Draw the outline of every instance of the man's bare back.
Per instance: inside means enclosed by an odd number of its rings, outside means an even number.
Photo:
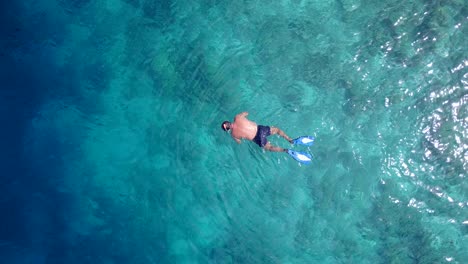
[[[234,119],[234,123],[231,124],[231,131],[232,129],[231,136],[239,143],[240,143],[240,139],[244,139],[253,140],[257,132],[257,124],[254,122],[247,119],[246,116],[249,114],[246,112],[245,112],[238,114]]]
[[[231,135],[237,143],[241,143],[241,139],[246,139],[252,141],[256,143],[267,150],[277,152],[287,152],[287,149],[285,149],[271,145],[266,138],[270,135],[278,134],[287,140],[292,144],[292,139],[287,136],[283,131],[278,128],[274,127],[263,126],[259,126],[254,122],[247,119],[248,112],[243,112],[235,116],[233,124],[228,121],[224,121],[221,126],[224,131],[232,131]]]

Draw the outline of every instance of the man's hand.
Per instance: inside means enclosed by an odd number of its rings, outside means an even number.
[[[236,115],[236,119],[238,117],[246,117],[248,114],[248,112],[241,112],[243,113],[238,113],[240,114]]]

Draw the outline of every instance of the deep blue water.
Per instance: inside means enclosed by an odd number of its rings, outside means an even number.
[[[41,35],[43,39],[49,39],[53,30],[58,35],[63,34],[63,30],[47,28],[46,23],[43,28],[28,24],[34,19],[23,21],[19,15],[24,11],[24,7],[14,2],[1,4],[1,30],[2,34],[1,47],[1,79],[2,87],[0,100],[2,129],[1,136],[1,158],[0,167],[2,174],[0,186],[1,198],[1,204],[0,253],[3,263],[41,263],[46,259],[44,253],[50,249],[50,254],[57,255],[58,249],[62,247],[61,243],[63,230],[65,224],[62,218],[63,210],[66,210],[69,195],[59,192],[53,182],[63,177],[62,163],[52,157],[61,155],[62,148],[51,131],[44,136],[40,153],[32,153],[29,147],[30,141],[27,135],[33,119],[37,117],[42,102],[51,97],[50,91],[61,90],[52,87],[62,84],[65,80],[64,76],[57,75],[57,68],[46,50],[40,49]],[[44,18],[35,22],[48,23]],[[53,25],[49,21],[49,28]]]
[[[467,28],[468,10],[465,1],[289,1],[195,1],[191,2],[136,0],[78,1],[37,0],[1,2],[0,97],[0,172],[0,263],[468,263],[468,185],[466,180],[468,164],[468,117]],[[218,128],[221,122],[247,110],[251,119],[261,124],[279,126],[292,137],[312,133],[317,139],[314,146],[300,149],[315,155],[311,166],[300,165],[285,154],[266,153],[248,141],[238,145]],[[275,145],[288,146],[277,137],[270,138]]]

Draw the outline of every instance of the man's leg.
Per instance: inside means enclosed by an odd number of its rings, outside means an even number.
[[[276,127],[271,126],[270,129],[270,134],[272,135],[277,134],[284,138],[289,142],[292,143],[292,139],[288,136],[280,129]]]
[[[264,146],[264,150],[265,149],[269,151],[276,152],[287,152],[287,149],[285,149],[271,145],[269,142]]]

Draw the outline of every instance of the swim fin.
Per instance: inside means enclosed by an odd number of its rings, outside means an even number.
[[[308,153],[298,152],[288,149],[287,152],[289,155],[299,162],[304,164],[308,164],[311,162],[312,156],[309,154]]]
[[[311,136],[302,136],[293,140],[293,144],[298,144],[307,146],[311,146],[314,143],[315,137]]]

